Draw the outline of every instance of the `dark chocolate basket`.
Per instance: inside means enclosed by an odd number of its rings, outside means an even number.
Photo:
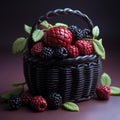
[[[99,56],[95,55],[96,54],[92,55],[79,56],[75,58],[68,58],[60,60],[53,59],[48,61],[42,61],[37,57],[32,56],[28,51],[24,55],[23,59],[24,67],[24,73],[26,82],[31,93],[35,95],[41,95],[46,98],[50,93],[58,92],[56,93],[58,93],[62,96],[63,102],[70,101],[78,102],[83,100],[87,100],[92,98],[95,96],[95,92],[99,77],[101,73],[102,65],[101,59]],[[41,16],[38,22],[33,27],[33,29],[36,29],[38,24],[44,20],[47,20],[56,16],[63,15],[76,15],[87,23],[89,29],[92,30],[93,26],[93,24],[91,20],[90,20],[88,16],[82,13],[78,10],[73,10],[69,8],[64,8],[66,9],[57,9],[53,11],[49,11],[45,16]],[[30,49],[32,42],[31,37],[28,42],[28,46]]]

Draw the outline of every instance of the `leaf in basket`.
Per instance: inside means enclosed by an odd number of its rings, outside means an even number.
[[[103,73],[101,76],[101,83],[102,85],[106,85],[110,86],[111,84],[111,80],[110,76],[106,73]]]
[[[50,28],[49,27],[49,23],[45,20],[44,21],[40,23],[40,27],[41,26],[46,29]]]
[[[102,44],[102,39],[98,40],[97,39],[93,39],[93,45],[96,52],[104,61],[105,59],[105,50]]]
[[[44,34],[43,30],[40,30],[38,29],[34,31],[32,35],[32,37],[35,43],[36,42],[38,41],[41,40],[41,38],[42,38]]]
[[[14,82],[13,81],[12,86],[16,87],[23,86],[27,83],[25,82]]]
[[[63,104],[62,107],[67,110],[70,111],[78,112],[79,110],[79,109],[78,105],[72,102],[67,102]]]
[[[17,88],[8,92],[5,93],[1,95],[1,98],[7,100],[8,100],[11,95],[20,95],[24,90],[22,86],[21,88]]]
[[[68,25],[67,25],[63,23],[57,23],[53,26],[56,27],[60,26],[68,28]]]
[[[24,27],[25,32],[29,34],[31,33],[32,27],[25,24]]]
[[[110,91],[111,95],[120,95],[120,88],[119,87],[111,86],[110,87]]]
[[[17,38],[14,42],[12,48],[12,50],[14,54],[20,52],[25,48],[27,41],[27,39],[23,37],[19,37],[21,38]]]
[[[99,27],[98,26],[94,26],[96,27],[93,27],[92,32],[94,38],[98,37],[100,33]]]

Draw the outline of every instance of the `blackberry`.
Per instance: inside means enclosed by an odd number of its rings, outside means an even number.
[[[54,50],[52,48],[48,47],[45,47],[41,50],[40,57],[41,58],[45,60],[49,59],[53,57]]]
[[[83,31],[76,26],[72,25],[67,28],[72,32],[73,36],[73,40],[79,40],[77,39],[81,40],[83,37]]]
[[[69,26],[68,28],[73,34],[76,28],[77,30],[77,26],[73,25]]]
[[[84,30],[83,28],[83,38],[91,38],[92,36],[90,30],[85,28]]]
[[[12,110],[16,110],[20,108],[21,106],[21,98],[17,95],[11,95],[8,101],[9,105]]]
[[[63,47],[55,49],[54,54],[55,57],[58,58],[66,58],[68,55],[68,50],[67,52],[66,48]]]
[[[58,107],[62,104],[62,98],[60,94],[56,93],[52,93],[48,96],[47,101],[48,105],[48,109],[54,110],[59,108]]]

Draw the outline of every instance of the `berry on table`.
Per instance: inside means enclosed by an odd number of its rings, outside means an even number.
[[[20,108],[21,106],[21,98],[17,95],[11,95],[8,101],[8,103],[10,107],[12,110],[16,110]]]
[[[71,44],[72,40],[72,34],[70,30],[69,30],[65,27],[54,27],[50,29],[45,32],[44,39],[45,44],[51,47],[58,47],[56,48],[61,47],[65,47],[69,44]]]
[[[45,99],[41,96],[34,96],[31,101],[31,105],[32,109],[33,109],[38,112],[42,112],[45,111],[46,107],[47,109],[47,103]]]
[[[60,94],[56,93],[52,93],[48,96],[47,101],[48,105],[48,109],[54,110],[59,108],[58,107],[62,104],[62,98]]]
[[[33,96],[28,92],[30,91],[25,91],[25,93],[24,91],[20,97],[21,97],[22,104],[25,105],[30,105],[30,103],[32,99]]]
[[[103,100],[108,100],[110,96],[110,87],[106,85],[101,85],[97,87],[96,90],[96,94],[98,98],[98,99]]]

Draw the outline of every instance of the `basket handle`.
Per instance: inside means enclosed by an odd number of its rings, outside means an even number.
[[[92,30],[93,26],[94,26],[91,20],[87,15],[82,13],[81,11],[77,10],[73,10],[69,8],[64,8],[66,9],[58,9],[51,11],[47,12],[45,15],[40,17],[38,21],[38,24],[42,22],[43,20],[47,20],[53,17],[59,16],[62,15],[75,15],[79,17],[85,21],[86,22],[89,29]]]
[[[87,15],[82,13],[81,11],[77,10],[73,10],[69,8],[64,8],[66,9],[56,9],[52,11],[47,12],[44,16],[39,17],[38,21],[36,21],[38,22],[33,25],[31,33],[36,29],[37,29],[39,25],[42,21],[47,20],[54,17],[62,15],[75,15],[79,17],[84,20],[87,24],[88,28],[92,31],[92,29],[94,26],[91,20]],[[31,39],[32,38],[32,34],[30,36],[30,38],[28,42],[28,49],[30,49],[34,43]]]

